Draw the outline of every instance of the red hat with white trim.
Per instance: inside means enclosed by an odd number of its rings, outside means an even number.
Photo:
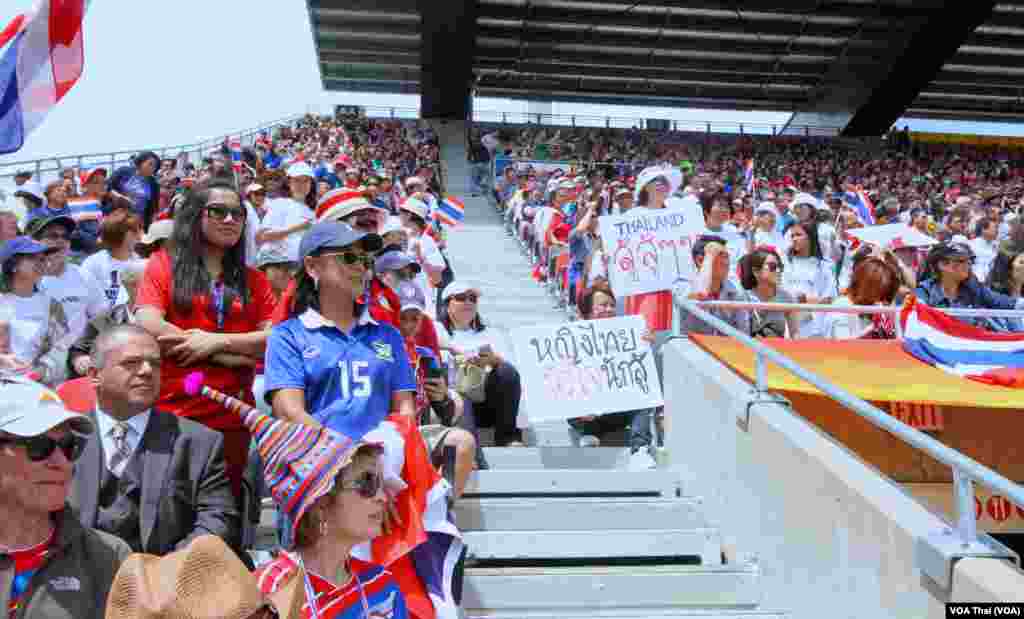
[[[326,192],[319,201],[315,214],[317,221],[334,220],[340,220],[358,211],[378,208],[370,203],[362,191],[345,188],[339,188]]]

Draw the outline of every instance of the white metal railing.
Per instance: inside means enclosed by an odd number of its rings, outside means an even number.
[[[879,306],[841,307],[788,304],[724,302],[679,299],[677,305],[721,333],[742,343],[755,353],[755,384],[758,392],[767,393],[767,363],[772,362],[815,387],[828,397],[854,412],[872,424],[951,468],[953,472],[954,500],[957,518],[955,525],[958,542],[941,535],[927,534],[919,539],[919,559],[922,570],[939,583],[949,583],[953,561],[961,557],[977,555],[991,556],[992,546],[978,543],[974,483],[978,482],[1002,494],[1017,505],[1024,505],[1024,488],[988,467],[951,448],[925,433],[906,425],[891,415],[802,367],[787,356],[741,331],[709,312],[706,308],[760,309],[786,311],[822,311],[842,313],[896,313],[900,308]],[[1022,311],[949,309],[943,311],[957,316],[1024,317]],[[1011,556],[1016,561],[1019,565],[1019,557]]]

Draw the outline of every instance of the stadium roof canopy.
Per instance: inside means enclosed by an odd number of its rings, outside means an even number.
[[[1024,1],[932,0],[534,0],[307,0],[323,84],[326,90],[422,94],[422,115],[457,118],[469,109],[470,95],[540,100],[796,112],[791,124],[841,127],[847,135],[884,132],[901,115],[938,118],[1024,120]]]

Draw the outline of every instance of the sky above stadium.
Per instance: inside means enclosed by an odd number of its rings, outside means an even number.
[[[249,0],[175,0],[171,2],[93,0],[85,23],[85,71],[82,78],[37,131],[30,135],[22,152],[0,158],[0,163],[51,156],[135,149],[146,146],[169,146],[195,142],[310,110],[327,112],[333,103],[392,106],[414,110],[418,107],[418,96],[324,93],[320,84],[307,12],[303,0],[256,2]],[[739,122],[783,125],[789,113],[775,113],[639,108],[577,104],[554,104],[550,109],[554,114],[668,119],[711,122],[713,126]],[[1024,125],[910,121],[911,129],[952,132],[1024,135]],[[476,111],[527,112],[526,102],[478,98],[474,105]],[[33,7],[33,0],[4,0],[0,5],[0,29],[14,16]]]

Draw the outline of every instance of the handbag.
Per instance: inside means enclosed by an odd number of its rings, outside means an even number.
[[[484,402],[486,398],[485,387],[486,380],[489,368],[481,367],[467,362],[461,358],[456,360],[456,367],[455,390],[460,394],[475,403],[480,403]]]

